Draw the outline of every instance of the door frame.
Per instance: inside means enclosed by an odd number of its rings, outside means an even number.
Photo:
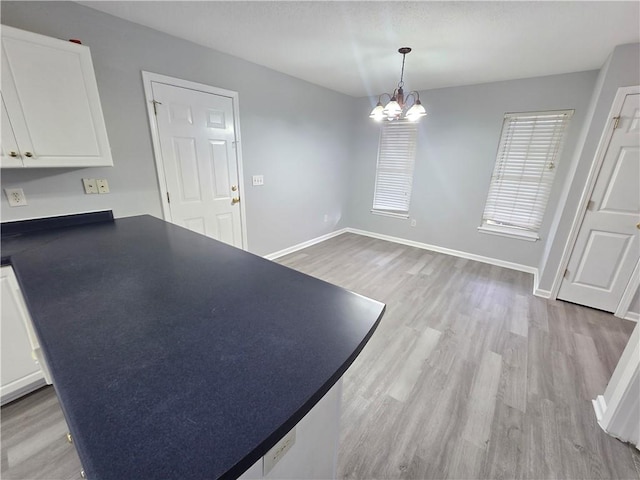
[[[608,115],[608,120],[598,144],[595,156],[589,171],[571,227],[555,277],[552,285],[550,299],[557,299],[561,284],[577,239],[590,200],[614,131],[615,123],[615,118],[620,111],[627,95],[634,94],[640,94],[640,86],[619,87]],[[638,267],[633,272],[629,283],[614,315],[618,317],[625,318],[635,291],[630,289],[634,283],[637,290],[639,283],[638,274]]]
[[[239,115],[239,96],[237,92],[160,74],[142,71],[142,77],[148,117],[152,139],[156,171],[163,215],[163,219],[170,221],[172,220],[168,198],[164,165],[160,143],[158,126],[153,104],[152,82],[160,83],[168,85],[202,92],[230,98],[232,102],[234,118],[235,151],[238,176],[238,186],[241,197],[240,210],[242,249],[248,251],[248,246],[245,204],[246,200],[243,169]]]

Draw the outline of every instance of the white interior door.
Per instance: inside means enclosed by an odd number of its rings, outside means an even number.
[[[640,256],[640,94],[626,95],[619,117],[618,127],[614,130],[599,173],[590,202],[569,261],[567,272],[559,290],[558,298],[607,311],[615,312]]]
[[[236,140],[233,99],[229,97],[152,81],[151,87],[155,104],[157,128],[170,211],[170,221],[195,231],[239,248],[243,247],[238,166],[236,152]]]

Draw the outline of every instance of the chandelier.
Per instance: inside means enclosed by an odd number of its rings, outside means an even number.
[[[420,102],[418,91],[412,91],[405,97],[403,89],[404,84],[403,79],[405,60],[406,54],[410,53],[412,49],[409,47],[401,47],[398,51],[403,57],[402,63],[401,78],[397,88],[394,90],[393,94],[384,93],[379,96],[377,106],[371,111],[370,118],[379,121],[389,121],[400,120],[417,121],[427,114],[425,109]],[[384,107],[382,104],[382,96],[389,96],[389,101]],[[412,104],[408,103],[411,98]]]

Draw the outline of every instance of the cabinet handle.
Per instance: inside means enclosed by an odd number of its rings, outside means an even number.
[[[33,157],[34,156],[32,152],[25,152],[25,154],[24,155],[29,158]]]
[[[10,157],[15,157],[13,158],[19,157],[19,154],[18,153],[14,151],[10,151],[9,154]]]

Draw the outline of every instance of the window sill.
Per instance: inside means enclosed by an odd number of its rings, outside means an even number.
[[[483,225],[478,227],[478,231],[482,233],[495,235],[522,240],[534,242],[540,239],[537,233],[524,231],[516,229],[505,227],[489,225]]]
[[[377,215],[392,217],[397,218],[407,219],[409,218],[409,214],[388,212],[384,211],[376,210],[371,210],[371,213]]]

